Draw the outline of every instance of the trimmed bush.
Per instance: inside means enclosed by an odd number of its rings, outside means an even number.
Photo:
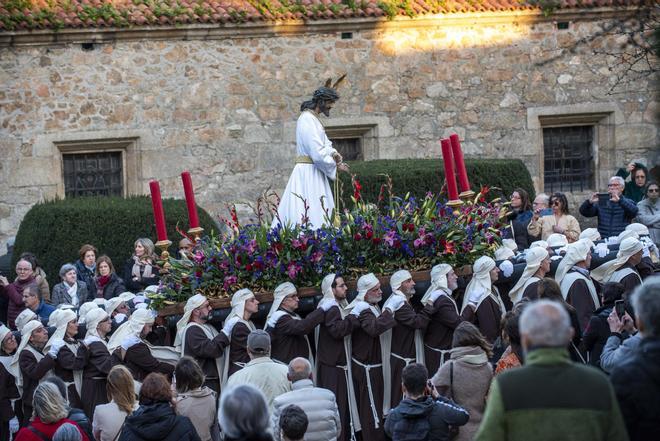
[[[444,182],[444,165],[441,159],[401,159],[399,160],[383,160],[350,162],[351,174],[355,174],[362,188],[361,192],[363,199],[369,202],[377,202],[381,190],[381,186],[387,183],[387,176],[391,177],[392,187],[392,193],[402,196],[409,192],[413,196],[420,198],[430,191],[438,195]],[[472,190],[478,192],[482,186],[497,187],[501,189],[501,195],[507,199],[513,190],[519,187],[527,190],[533,200],[535,192],[530,174],[523,162],[517,159],[466,159],[466,167]],[[344,204],[351,204],[352,190],[350,176],[345,173],[340,173],[341,179],[341,197]],[[498,195],[499,191],[493,194]]]
[[[61,265],[67,262],[73,263],[79,258],[78,251],[83,244],[90,243],[98,249],[100,254],[108,255],[112,259],[115,269],[119,272],[127,259],[132,255],[134,241],[140,237],[147,237],[156,242],[155,226],[150,198],[146,196],[135,196],[130,198],[112,197],[89,197],[50,201],[37,204],[30,209],[22,221],[17,234],[13,258],[13,267],[22,252],[29,251],[35,254],[46,273],[51,287],[60,281],[58,276]],[[180,230],[188,231],[188,218],[185,200],[163,199],[169,241],[174,242],[169,251],[173,256],[176,251],[178,242],[183,237],[176,231],[177,223]],[[200,223],[207,234],[212,230],[219,231],[208,213],[198,207]]]

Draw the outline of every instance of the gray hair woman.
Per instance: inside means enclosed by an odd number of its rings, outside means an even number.
[[[218,411],[218,420],[226,441],[245,439],[256,441],[271,441],[269,412],[264,395],[261,391],[254,387],[246,384],[230,388],[223,392]]]
[[[59,274],[62,281],[54,286],[51,300],[54,305],[67,304],[76,307],[89,300],[93,300],[93,295],[90,297],[87,285],[85,282],[78,280],[76,267],[73,264],[67,263],[60,268]]]
[[[82,441],[82,437],[76,426],[69,423],[65,423],[58,428],[53,436],[52,441]]]
[[[82,441],[88,441],[87,437],[76,423],[67,418],[69,410],[66,400],[63,396],[58,386],[50,382],[43,382],[37,386],[34,392],[33,399],[34,418],[27,427],[22,428],[18,433],[15,439],[18,441],[38,439],[33,430],[43,433],[49,439],[53,439],[56,432],[61,426],[67,423],[73,426],[78,432]]]

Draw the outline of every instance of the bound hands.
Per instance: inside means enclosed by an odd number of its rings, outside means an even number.
[[[388,309],[393,313],[403,306],[404,302],[405,302],[402,296],[398,295],[390,295],[390,296],[387,300],[384,305],[384,309]]]
[[[350,168],[347,164],[343,162],[343,158],[341,154],[337,152],[336,151],[333,155],[333,159],[334,159],[337,165],[338,170],[346,172],[349,172]]]
[[[58,354],[60,350],[65,344],[65,342],[61,339],[55,339],[51,344],[48,354],[49,355],[53,358],[57,358]]]
[[[369,308],[369,304],[364,301],[360,301],[356,303],[351,312],[351,314],[357,317],[359,317],[360,313]]]

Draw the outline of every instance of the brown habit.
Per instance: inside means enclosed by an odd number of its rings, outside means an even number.
[[[21,425],[24,426],[32,416],[32,404],[34,391],[38,385],[40,380],[54,367],[55,361],[51,356],[47,354],[38,362],[34,354],[29,349],[24,349],[19,356],[19,368],[21,372],[23,380],[23,393],[22,397],[23,407],[23,416],[24,420]]]
[[[215,359],[223,356],[225,347],[229,344],[229,340],[226,335],[222,332],[212,339],[208,338],[203,329],[198,326],[190,326],[187,330],[185,336],[185,348],[184,355],[193,357],[198,363],[202,369],[205,375],[205,385],[212,389],[218,394],[220,393],[220,374],[217,367]]]
[[[80,345],[75,355],[67,346],[63,346],[58,352],[53,369],[54,374],[66,383],[70,383],[67,389],[69,402],[71,407],[81,409],[82,407],[82,401],[75,387],[73,370],[83,370],[87,360],[87,352],[84,346]],[[75,341],[67,340],[68,343],[73,343]]]
[[[352,366],[353,380],[356,396],[358,411],[362,429],[362,440],[384,440],[383,419],[382,411],[384,383],[382,367],[380,335],[394,327],[396,323],[390,310],[386,310],[377,318],[371,310],[367,309],[359,315],[360,326],[355,329],[352,335],[352,355],[353,359]],[[367,377],[367,369],[359,364],[368,365],[380,365],[369,370],[369,375],[373,396],[373,400],[378,421],[374,421],[374,414],[371,407]],[[378,428],[375,427],[377,422]]]
[[[141,342],[127,349],[124,359],[124,363],[134,376],[134,379],[140,382],[144,381],[147,375],[152,372],[157,372],[165,374],[170,380],[175,367],[168,363],[158,361],[151,353],[148,347],[145,343]]]
[[[342,320],[340,310],[336,306],[329,309],[325,314],[324,322],[320,325],[317,352],[317,386],[332,391],[335,395],[340,415],[342,431],[338,438],[339,441],[350,441],[351,425],[349,411],[347,380],[345,368],[347,362],[344,345],[344,338],[352,333],[353,329],[360,326],[358,318],[350,314]]]
[[[487,296],[481,303],[475,312],[476,319],[474,324],[476,325],[487,340],[492,344],[500,334],[500,324],[503,311],[502,312],[500,306],[491,296]]]
[[[250,360],[247,350],[247,338],[250,333],[250,329],[245,323],[237,322],[232,330],[231,340],[229,354],[229,361],[228,376],[230,376],[241,369],[243,365],[249,362]]]
[[[106,387],[107,381],[107,376],[114,364],[113,359],[107,348],[102,342],[97,341],[91,343],[87,349],[88,360],[83,372],[82,399],[83,405],[83,409],[88,418],[91,420],[96,406],[108,403],[107,391]]]
[[[318,307],[316,310],[309,314],[303,319],[296,319],[288,312],[280,308],[280,310],[288,313],[278,320],[274,328],[268,327],[268,331],[271,336],[271,359],[287,364],[296,357],[310,358],[308,346],[307,336],[313,329],[324,320],[324,311]]]

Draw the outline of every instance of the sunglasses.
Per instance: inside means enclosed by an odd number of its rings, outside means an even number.
[[[561,204],[561,202],[556,200],[554,201],[552,201],[551,204],[553,206],[560,206]]]
[[[658,193],[660,190],[660,189],[657,188],[653,189],[651,188],[647,190],[647,192],[652,193]]]

